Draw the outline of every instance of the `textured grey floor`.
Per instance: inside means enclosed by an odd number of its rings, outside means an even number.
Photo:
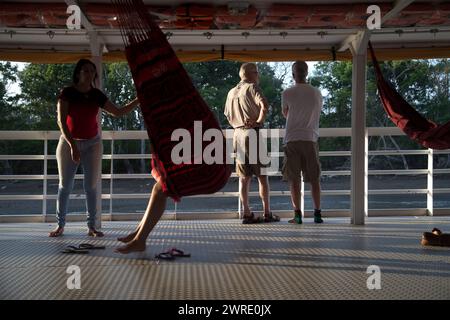
[[[0,299],[242,299],[246,300],[277,299],[450,299],[450,248],[425,248],[420,245],[421,234],[435,226],[450,233],[450,219],[442,217],[370,218],[365,226],[351,226],[348,219],[327,219],[324,225],[315,225],[308,218],[303,226],[289,225],[286,220],[274,224],[243,225],[236,220],[180,221],[161,221],[149,238],[147,252],[125,256],[112,252],[117,243],[116,238],[132,230],[137,222],[114,222],[104,223],[105,238],[92,240],[85,236],[84,223],[68,223],[64,237],[56,239],[47,238],[47,233],[53,226],[46,224],[0,224]],[[107,250],[92,251],[89,255],[64,255],[59,251],[69,244],[76,245],[82,242],[105,245]],[[192,253],[192,257],[156,262],[154,254],[174,246]],[[381,268],[381,290],[368,290],[366,284],[369,275],[365,272],[370,264]],[[66,272],[69,265],[78,265],[81,270],[81,290],[69,290],[65,284],[70,275]]]

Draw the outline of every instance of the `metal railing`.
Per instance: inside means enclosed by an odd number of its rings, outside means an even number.
[[[450,169],[433,169],[433,156],[439,154],[449,154],[450,150],[440,150],[424,149],[422,150],[379,150],[366,152],[365,159],[358,159],[366,162],[366,179],[371,175],[427,175],[427,188],[411,189],[387,189],[369,190],[365,196],[374,195],[427,194],[427,208],[421,208],[402,210],[381,209],[368,211],[369,216],[404,215],[450,215],[450,209],[445,208],[435,209],[433,205],[433,194],[450,194],[450,188],[433,188],[433,174],[450,174]],[[8,195],[0,194],[0,201],[13,200],[19,201],[36,200],[42,200],[42,215],[44,222],[52,219],[47,219],[48,211],[47,200],[56,200],[57,194],[48,194],[48,180],[58,180],[58,175],[48,174],[48,161],[57,159],[55,155],[48,152],[48,141],[53,140],[58,140],[60,135],[59,131],[0,131],[0,140],[40,140],[44,142],[43,155],[0,155],[0,160],[38,160],[44,162],[42,174],[30,175],[0,175],[0,180],[42,180],[43,195],[18,194]],[[114,160],[129,159],[151,159],[151,154],[114,154],[114,142],[118,140],[144,140],[148,139],[146,131],[102,131],[102,138],[111,144],[111,154],[103,154],[103,160],[111,160],[110,174],[102,174],[102,181],[109,180],[109,193],[102,194],[102,200],[109,200],[109,214],[104,214],[106,219],[117,219],[134,218],[134,215],[113,214],[113,199],[148,199],[149,193],[115,194],[113,189],[114,181],[118,179],[147,179],[152,177],[148,174],[120,174],[114,173]],[[369,170],[367,166],[367,158],[373,155],[427,155],[427,169],[399,170]],[[211,195],[202,195],[194,196],[190,198],[213,197],[231,197],[236,198],[236,207],[224,210],[228,217],[240,217],[240,203],[237,190],[232,192],[221,191]],[[366,136],[400,136],[404,134],[396,127],[366,128]],[[322,128],[320,132],[320,138],[333,137],[351,137],[351,128]],[[284,129],[263,129],[262,134],[276,142],[284,136]],[[320,151],[320,157],[351,157],[351,151]],[[350,196],[351,190],[322,190],[322,196]],[[351,176],[351,170],[335,170],[333,171],[322,171],[322,176]],[[26,217],[13,216],[0,211],[0,221],[28,221]],[[270,150],[269,155],[272,159],[283,157],[279,143],[271,143],[276,150]],[[202,213],[190,214],[185,211],[181,217],[175,203],[174,212],[168,212],[178,218],[202,216]],[[349,216],[349,210],[326,210],[326,216]],[[276,191],[271,191],[270,196],[291,196],[286,183],[286,190]],[[304,203],[305,195],[310,195],[309,191],[304,191],[304,184],[302,180],[301,185],[302,195],[301,200],[302,212],[304,212]],[[223,131],[227,139],[232,139],[233,130],[228,129]],[[278,169],[268,174],[271,176],[282,176]],[[259,196],[257,192],[250,192],[251,197]],[[83,175],[76,175],[75,179],[82,179]],[[275,211],[283,216],[283,212],[278,212],[275,207]],[[76,199],[84,199],[84,197],[76,197]],[[237,177],[234,172],[231,177]],[[71,199],[75,198],[72,194]]]

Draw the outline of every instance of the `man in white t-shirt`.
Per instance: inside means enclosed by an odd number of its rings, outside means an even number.
[[[285,90],[282,94],[282,110],[283,114],[286,119],[286,131],[284,141],[284,150],[285,156],[282,170],[283,176],[283,180],[289,181],[291,194],[291,198],[294,209],[294,218],[288,222],[298,224],[302,224],[302,215],[300,207],[300,199],[301,195],[300,182],[302,173],[305,181],[310,183],[314,207],[314,223],[322,223],[320,201],[320,179],[321,169],[319,159],[319,150],[317,141],[319,132],[319,122],[323,101],[320,91],[306,82],[306,78],[308,73],[308,65],[303,61],[296,61],[292,67],[293,77],[295,81],[295,85]]]

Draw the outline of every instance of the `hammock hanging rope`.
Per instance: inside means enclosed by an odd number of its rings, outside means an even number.
[[[386,112],[395,125],[401,129],[407,136],[419,143],[426,148],[437,149],[450,149],[450,121],[442,125],[439,125],[425,118],[414,109],[384,78],[377,60],[376,59],[373,48],[369,41],[369,48],[374,66],[378,90],[382,104]]]
[[[201,121],[201,138],[207,129],[215,129],[220,130],[220,125],[215,116],[193,85],[189,76],[178,59],[159,26],[154,22],[142,0],[112,0],[117,12],[117,19],[125,46],[126,57],[131,71],[144,120],[152,148],[152,175],[161,183],[164,193],[177,201],[183,196],[214,193],[221,189],[226,183],[231,173],[230,167],[226,163],[226,152],[223,152],[223,159],[222,163],[204,164],[196,164],[193,154],[190,163],[175,164],[171,158],[172,149],[181,142],[171,140],[173,131],[177,129],[185,129],[189,131],[192,140],[194,140],[194,121]],[[220,132],[222,141],[219,141],[225,151],[226,144],[225,137]],[[202,141],[202,154],[205,149],[211,142]]]

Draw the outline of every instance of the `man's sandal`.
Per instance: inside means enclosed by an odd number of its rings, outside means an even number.
[[[264,215],[264,222],[268,223],[273,222],[278,222],[280,221],[280,217],[277,215],[275,215],[271,213],[268,215]]]
[[[249,213],[251,214],[244,214],[242,222],[244,224],[252,224],[259,223],[261,222],[261,218],[255,218],[255,216],[253,212]]]

